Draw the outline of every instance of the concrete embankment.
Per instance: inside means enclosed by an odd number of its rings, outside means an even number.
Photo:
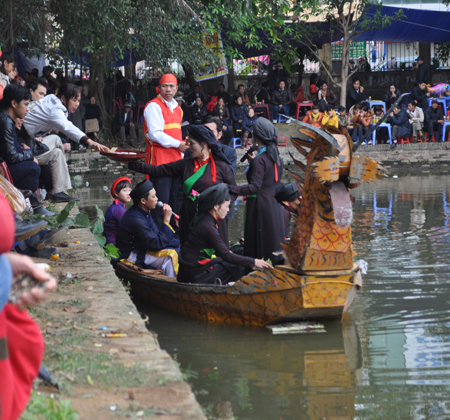
[[[89,229],[71,229],[59,250],[61,256],[59,260],[50,262],[54,275],[60,280],[57,291],[49,295],[49,300],[31,311],[44,333],[46,344],[44,364],[64,386],[62,398],[71,400],[72,407],[78,412],[80,419],[120,419],[157,417],[168,420],[195,419],[206,419],[177,363],[159,346],[156,334],[148,331],[143,320],[137,311],[124,286],[117,277]],[[102,335],[111,333],[126,334],[118,338],[109,338]],[[55,392],[41,384],[38,389]]]

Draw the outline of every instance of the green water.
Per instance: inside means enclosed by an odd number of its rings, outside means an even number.
[[[139,307],[141,311],[149,316],[148,327],[157,333],[159,342],[187,372],[199,402],[213,417],[221,419],[283,420],[414,419],[450,419],[450,182],[447,176],[414,177],[410,176],[365,185],[351,192],[354,199],[353,241],[359,257],[369,262],[369,273],[363,277],[363,287],[350,308],[350,316],[343,322],[325,322],[326,334],[273,335],[264,328],[227,327],[188,319],[153,308]],[[92,212],[92,205],[109,206],[109,197],[98,184],[80,190],[83,207]],[[230,224],[230,239],[241,236],[243,202],[237,202],[237,214]]]

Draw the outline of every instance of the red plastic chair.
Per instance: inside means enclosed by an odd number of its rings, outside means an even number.
[[[5,161],[0,163],[0,168],[2,169],[4,174],[5,174],[5,178],[12,184],[14,185],[11,174],[10,173],[9,169]]]
[[[408,137],[403,137],[399,136],[398,138],[397,136],[397,143],[400,144],[404,144],[408,143],[409,145],[410,141],[410,138]]]
[[[278,146],[283,146],[287,147],[288,146],[287,137],[285,136],[278,136]]]

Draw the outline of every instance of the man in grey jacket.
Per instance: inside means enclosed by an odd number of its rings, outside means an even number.
[[[423,131],[424,114],[422,109],[413,102],[409,102],[408,105],[407,113],[409,117],[412,128],[413,134],[413,142],[417,144],[417,137],[419,134],[423,142],[425,138]]]

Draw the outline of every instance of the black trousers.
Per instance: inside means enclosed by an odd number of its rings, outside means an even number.
[[[436,123],[430,122],[426,124],[427,130],[429,134],[429,139],[436,131],[435,141],[437,141],[440,137],[440,131],[441,131],[443,126],[439,123]]]
[[[170,205],[172,207],[172,211],[179,214],[183,200],[183,195],[181,181],[180,177],[152,177],[152,182],[155,189],[158,200]],[[156,207],[151,213],[155,222],[160,229],[163,224],[164,220],[162,209],[160,207]]]
[[[9,164],[8,167],[12,177],[15,187],[24,190],[29,190],[33,192],[37,190],[39,186],[39,178],[41,170],[39,165],[33,161],[26,161],[13,164]]]

